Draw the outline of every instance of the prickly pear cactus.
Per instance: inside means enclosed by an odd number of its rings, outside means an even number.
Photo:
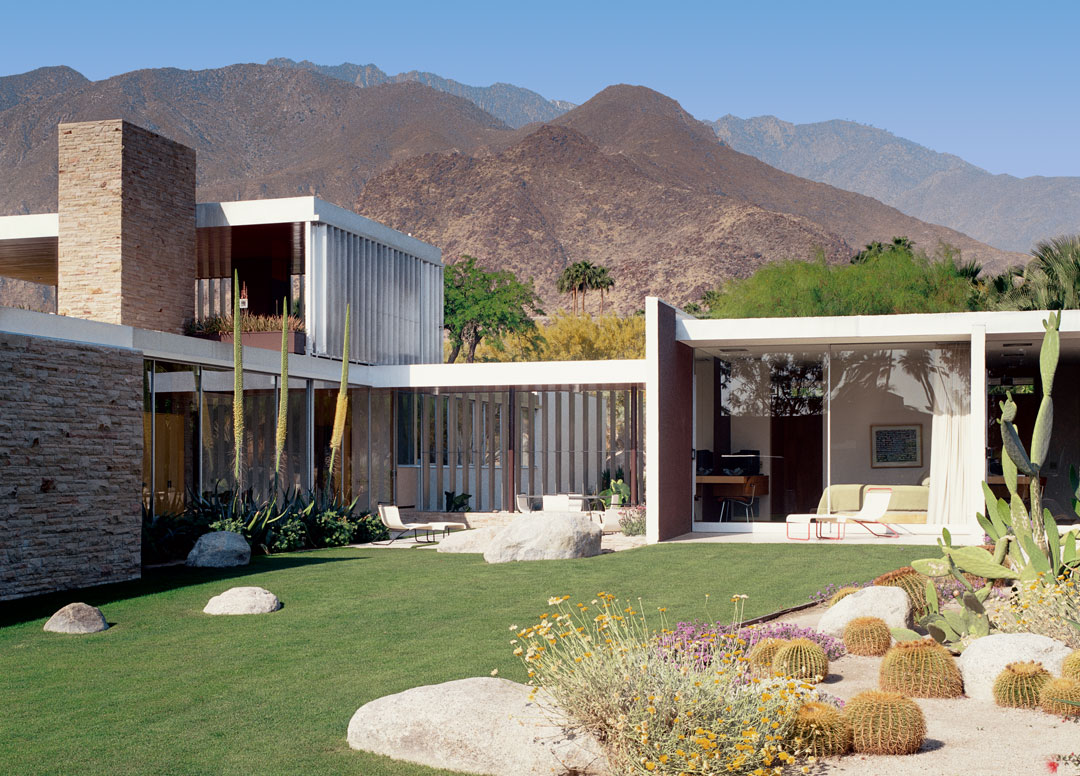
[[[963,694],[963,683],[961,674],[952,655],[943,647],[930,638],[916,641],[900,641],[886,653],[879,670],[879,687],[885,691],[902,693],[913,697],[944,698],[958,697]]]
[[[1008,664],[997,677],[993,686],[993,694],[997,705],[1005,707],[1032,708],[1039,706],[1041,690],[1052,677],[1039,662],[1028,661]]]
[[[800,679],[819,681],[828,676],[829,661],[822,647],[809,639],[801,638],[792,640],[778,649],[774,656],[772,666],[773,672]]]
[[[796,746],[814,757],[827,757],[844,755],[851,750],[853,736],[852,725],[837,707],[814,701],[803,704],[796,713],[791,735],[797,741]]]
[[[853,750],[857,753],[894,755],[901,754],[912,754],[920,749],[926,734],[925,718],[919,706],[910,698],[897,693],[877,691],[866,691],[855,696],[845,706],[844,715],[852,725],[853,737]]]

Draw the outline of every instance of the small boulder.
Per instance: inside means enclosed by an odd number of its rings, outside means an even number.
[[[84,634],[105,631],[109,626],[102,612],[97,608],[80,602],[69,604],[58,611],[48,620],[44,626],[45,631],[70,634]]]
[[[238,533],[227,531],[216,531],[200,536],[187,558],[186,565],[192,567],[227,568],[247,565],[250,561],[251,551],[246,539]]]
[[[914,624],[911,599],[905,591],[897,587],[870,586],[846,596],[828,609],[822,616],[818,624],[817,629],[837,638],[842,638],[845,627],[851,620],[862,617],[876,617],[884,620],[890,628],[912,628]]]
[[[577,513],[547,513],[518,517],[495,534],[483,556],[488,563],[499,563],[513,561],[579,558],[599,555],[601,551],[602,529],[585,515]]]
[[[442,553],[483,553],[489,546],[493,537],[501,530],[501,526],[485,526],[474,529],[454,532],[440,540],[436,550]]]
[[[586,776],[609,773],[601,746],[593,736],[570,727],[565,716],[544,693],[538,693],[535,700],[529,700],[531,688],[504,679],[481,677],[419,687],[375,700],[359,708],[349,722],[347,737],[349,747],[439,769],[494,776],[548,776],[571,773]]]
[[[270,592],[260,587],[234,587],[219,595],[212,597],[204,609],[204,613],[215,615],[238,615],[268,613],[276,611],[282,606],[278,598]]]
[[[1015,662],[1036,661],[1041,663],[1045,669],[1055,676],[1060,675],[1063,661],[1072,651],[1068,646],[1061,642],[1045,636],[1031,633],[996,633],[973,640],[965,649],[957,660],[963,677],[966,694],[971,698],[993,701],[993,683],[1007,664]]]

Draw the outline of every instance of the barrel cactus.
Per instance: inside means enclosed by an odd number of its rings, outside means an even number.
[[[773,661],[776,653],[780,648],[788,643],[786,639],[772,638],[766,638],[754,645],[749,652],[747,656],[749,666],[752,672],[759,675],[767,675],[771,673]]]
[[[943,647],[930,639],[899,642],[886,653],[879,670],[879,686],[883,691],[898,692],[915,697],[944,698],[960,697],[963,693],[963,681],[953,656]]]
[[[1080,716],[1080,681],[1064,677],[1063,678],[1053,679],[1045,683],[1040,694],[1040,704],[1044,711],[1050,714],[1061,717],[1072,716]]]
[[[1065,658],[1062,667],[1062,677],[1069,678],[1080,681],[1080,650],[1076,650]]]
[[[799,638],[782,645],[775,653],[772,664],[772,672],[800,679],[824,679],[828,674],[829,661],[823,648],[809,639]]]
[[[828,606],[831,607],[847,596],[859,591],[862,588],[851,586],[843,587],[836,591],[828,601]]]
[[[914,619],[919,619],[925,616],[929,612],[926,595],[926,583],[929,578],[917,572],[913,567],[908,566],[889,572],[878,577],[872,582],[876,586],[886,586],[899,587],[907,593],[912,603]]]
[[[850,621],[844,629],[843,638],[845,648],[849,654],[861,656],[882,656],[887,652],[893,642],[891,632],[887,624],[879,618],[873,617],[860,617]]]
[[[1028,661],[1009,663],[997,677],[993,686],[993,695],[998,706],[1009,707],[1034,708],[1040,704],[1040,694],[1045,684],[1051,680],[1051,676],[1039,662]]]
[[[897,693],[877,691],[865,691],[852,698],[845,707],[844,715],[852,726],[854,752],[868,754],[912,754],[920,749],[926,734],[925,718],[919,706],[910,698]]]
[[[840,710],[833,706],[816,701],[804,703],[796,712],[791,734],[797,741],[796,747],[813,757],[826,757],[843,755],[849,752],[852,746],[852,726]]]

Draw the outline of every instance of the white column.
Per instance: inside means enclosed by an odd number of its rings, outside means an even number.
[[[970,448],[969,496],[966,505],[965,523],[975,535],[974,543],[981,543],[981,529],[976,518],[976,512],[984,510],[982,486],[986,475],[985,451],[987,443],[986,432],[988,421],[987,414],[986,355],[986,325],[975,325],[972,330],[970,352],[970,409],[969,420]]]

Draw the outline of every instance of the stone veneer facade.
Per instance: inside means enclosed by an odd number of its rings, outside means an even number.
[[[59,231],[57,309],[62,314],[149,329],[182,333],[184,322],[193,316],[196,243],[195,208],[196,151],[120,119],[58,125],[58,192]]]
[[[0,396],[4,396],[0,420],[0,580],[0,600],[139,578],[141,565],[141,516],[139,500],[143,446],[142,421],[142,354],[133,351],[75,344],[46,338],[0,333]]]

